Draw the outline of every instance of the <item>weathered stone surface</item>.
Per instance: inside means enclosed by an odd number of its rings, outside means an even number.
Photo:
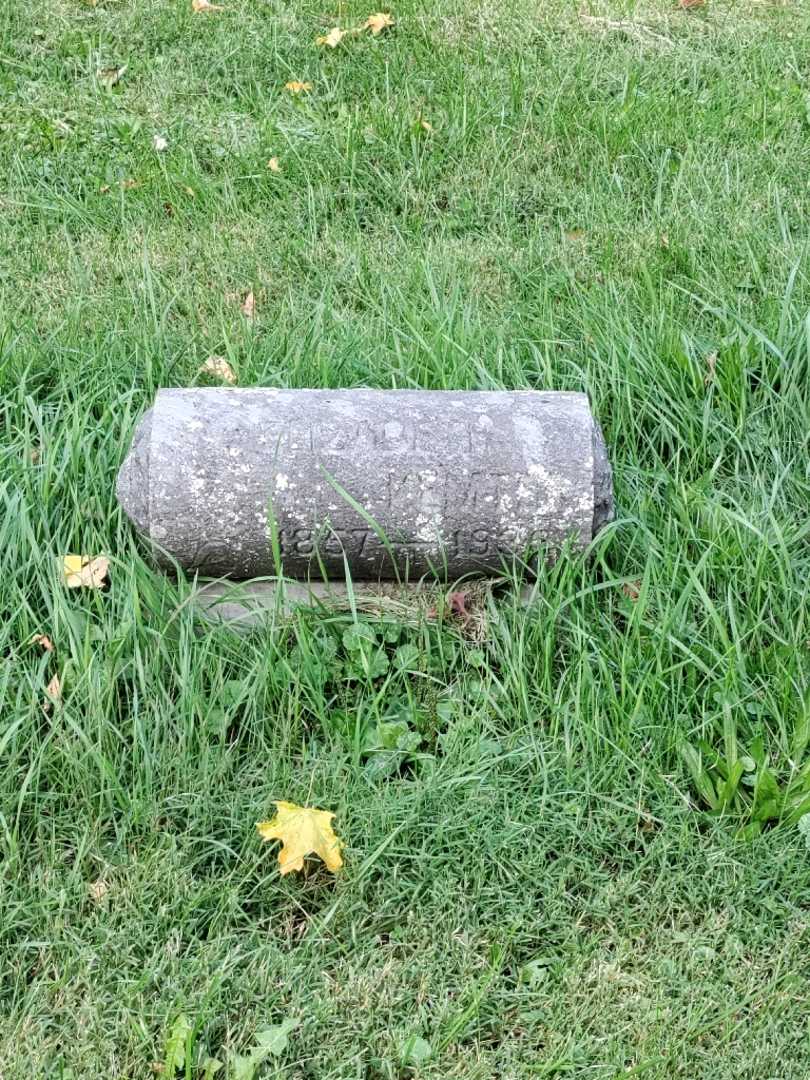
[[[276,556],[288,577],[345,577],[345,566],[358,581],[432,574],[451,579],[468,573],[499,572],[507,561],[532,549],[555,551],[570,537],[581,549],[612,515],[611,473],[604,442],[585,395],[579,393],[240,389],[172,389],[159,391],[153,408],[142,418],[118,480],[118,498],[133,522],[153,540],[157,560],[168,565],[167,554],[187,570],[242,579],[277,573]]]

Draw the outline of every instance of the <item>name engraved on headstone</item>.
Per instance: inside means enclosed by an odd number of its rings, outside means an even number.
[[[513,486],[517,486],[523,478],[522,474],[478,471],[467,474],[451,475],[433,470],[422,470],[405,474],[391,474],[381,477],[374,501],[379,502],[389,510],[401,509],[411,514],[423,499],[434,513],[445,514],[450,509],[463,505],[472,510],[486,511],[497,505],[501,496]],[[365,507],[370,513],[372,507]]]
[[[470,453],[487,448],[489,444],[489,432],[460,421],[439,421],[428,423],[410,423],[390,421],[339,424],[334,422],[303,425],[264,424],[259,440],[262,444],[281,449],[304,450],[314,453],[338,454],[368,451],[392,455],[430,453],[432,448],[431,435],[439,422],[445,435],[460,452]]]

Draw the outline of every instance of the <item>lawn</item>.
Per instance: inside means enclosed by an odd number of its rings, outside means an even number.
[[[2,1080],[173,1077],[165,1045],[173,1030],[185,1043],[184,1080],[202,1080],[206,1057],[226,1062],[218,1080],[247,1080],[257,1032],[294,1020],[287,1047],[258,1066],[255,1080],[578,1079],[805,1080],[810,1072],[810,833],[785,812],[753,838],[745,784],[723,801],[722,767],[769,769],[779,787],[810,777],[810,472],[810,10],[800,2],[596,3],[397,0],[394,28],[319,47],[315,36],[364,23],[372,6],[225,0],[223,12],[193,13],[189,0],[34,0],[0,5],[0,767],[0,1073]],[[507,591],[489,604],[479,641],[451,616],[438,622],[408,614],[364,620],[384,660],[371,673],[358,669],[352,615],[302,612],[247,638],[196,622],[187,584],[164,580],[115,503],[114,482],[135,423],[159,387],[206,384],[198,369],[210,355],[227,357],[242,386],[587,389],[614,461],[618,515],[585,559],[564,558],[540,578],[528,611]],[[335,877],[318,864],[284,878],[254,827],[280,798],[335,811],[346,867]],[[71,551],[111,558],[107,590],[67,590],[56,557]],[[412,748],[388,770],[365,750],[367,733],[390,721],[407,724]],[[681,748],[696,747],[697,782]],[[45,693],[57,674],[62,702]]]

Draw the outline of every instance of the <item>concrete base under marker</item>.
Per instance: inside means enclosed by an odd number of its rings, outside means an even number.
[[[382,611],[402,605],[414,610],[435,602],[437,589],[420,583],[404,585],[393,583],[352,583],[351,594],[345,581],[317,581],[309,582],[286,579],[260,579],[240,582],[222,580],[205,583],[195,593],[195,604],[210,621],[223,623],[237,630],[249,630],[274,616],[287,617],[298,608],[326,608],[339,611],[352,609],[352,603],[366,611],[378,608]]]
[[[423,618],[430,612],[444,607],[444,599],[452,589],[430,582],[402,584],[391,582],[353,582],[350,591],[345,581],[305,581],[267,578],[239,582],[224,580],[210,581],[198,586],[192,598],[196,607],[209,622],[226,625],[237,633],[246,633],[276,618],[286,619],[297,609],[303,608],[351,611],[353,607],[365,614],[383,616],[408,621]],[[471,605],[485,606],[484,601],[494,588],[506,583],[500,579],[475,579],[460,583],[454,588],[470,593]],[[525,606],[531,601],[535,587],[525,583],[519,590],[519,603]]]

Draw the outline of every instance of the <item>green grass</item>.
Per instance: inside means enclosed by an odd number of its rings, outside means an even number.
[[[0,6],[0,611],[0,1072],[5,1080],[34,1077],[145,1078],[180,1014],[192,1023],[186,1080],[206,1056],[248,1055],[256,1032],[289,1017],[301,1022],[260,1075],[298,1080],[393,1080],[416,1035],[434,1050],[410,1075],[432,1078],[618,1077],[806,1080],[810,1055],[810,850],[795,824],[740,842],[740,816],[706,817],[677,743],[763,744],[782,783],[807,759],[810,567],[810,283],[806,229],[810,204],[810,17],[805,5],[714,2],[685,13],[665,4],[604,3],[589,12],[623,25],[581,21],[574,3],[399,2],[395,32],[320,51],[315,34],[362,21],[373,8],[233,0],[221,15],[193,15],[185,0],[36,0]],[[226,354],[244,385],[587,389],[612,449],[619,514],[586,563],[563,560],[541,580],[529,615],[502,599],[481,645],[451,625],[391,624],[385,655],[410,644],[411,662],[374,678],[356,670],[343,616],[302,615],[246,640],[194,625],[185,587],[162,580],[115,504],[113,483],[135,421],[159,386],[193,385],[207,355]],[[253,827],[279,797],[332,809],[347,845],[345,873],[282,879]],[[364,733],[405,714],[420,743],[400,772],[377,774],[363,754]],[[64,552],[109,553],[112,585],[105,593],[65,591],[54,562]],[[61,674],[64,706],[42,713],[46,683]],[[296,100],[282,90],[288,79],[311,80],[313,92]],[[104,87],[97,69],[127,64],[118,86]],[[253,289],[257,318],[245,320],[239,304]],[[56,642],[52,655],[28,641],[41,631]]]

